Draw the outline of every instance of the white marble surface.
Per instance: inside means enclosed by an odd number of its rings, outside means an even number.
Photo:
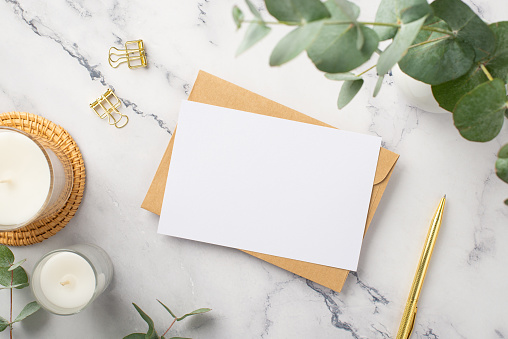
[[[508,338],[508,208],[501,203],[508,195],[508,187],[496,177],[493,167],[498,148],[508,141],[507,126],[496,140],[485,144],[466,142],[453,127],[451,115],[426,113],[406,103],[388,76],[378,98],[371,98],[376,76],[373,72],[359,95],[345,110],[337,111],[335,104],[339,84],[325,79],[304,55],[280,68],[268,67],[269,51],[287,30],[280,28],[246,54],[235,59],[234,53],[245,31],[236,32],[230,13],[234,3],[246,9],[241,0],[105,1],[63,0],[48,1],[8,0],[0,2],[1,51],[0,56],[0,111],[25,111],[39,114],[67,128],[83,152],[87,173],[85,196],[77,214],[61,232],[41,244],[13,249],[18,258],[27,257],[27,271],[45,252],[75,243],[92,242],[106,249],[115,264],[115,278],[110,288],[85,311],[72,317],[60,317],[42,311],[15,327],[15,338],[118,338],[135,331],[146,331],[146,326],[130,303],[135,302],[157,321],[159,333],[169,322],[169,317],[155,299],[159,298],[178,313],[209,306],[213,312],[177,324],[171,334],[199,338],[394,338],[431,216],[440,197],[446,192],[448,200],[444,222],[421,296],[413,338]],[[358,273],[351,273],[339,294],[235,250],[170,238],[156,234],[158,217],[139,208],[177,121],[180,101],[186,98],[200,68],[340,128],[382,136],[385,147],[402,155],[364,241]],[[111,68],[107,62],[108,48],[140,37],[146,44],[149,65],[148,69]],[[115,89],[131,122],[120,131],[96,117],[87,105],[110,87]],[[508,19],[508,2],[495,0],[474,0],[473,8],[490,22]],[[361,0],[362,18],[373,19],[378,1]],[[8,316],[7,292],[0,290],[0,316]],[[27,289],[15,293],[16,308],[32,297]]]

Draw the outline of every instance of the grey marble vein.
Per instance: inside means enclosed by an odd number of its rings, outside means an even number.
[[[41,20],[36,16],[32,19],[28,20],[25,11],[21,6],[19,2],[15,0],[7,0],[5,1],[12,4],[15,12],[29,26],[33,32],[39,36],[49,38],[58,44],[66,52],[82,66],[86,69],[93,81],[98,80],[103,85],[115,91],[113,86],[108,83],[100,70],[98,70],[99,65],[91,65],[87,58],[83,54],[77,44],[66,41],[49,27],[43,24]],[[154,119],[160,127],[170,134],[172,134],[171,130],[167,127],[166,123],[155,114],[145,113],[139,109],[138,105],[127,99],[118,97],[127,108],[131,108],[133,112],[144,117],[148,116]]]

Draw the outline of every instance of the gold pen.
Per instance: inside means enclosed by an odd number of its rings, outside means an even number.
[[[406,339],[410,338],[414,325],[417,309],[417,304],[425,276],[430,260],[439,231],[441,225],[443,212],[446,198],[446,194],[441,200],[437,209],[432,219],[430,227],[420,259],[406,305],[396,339]]]

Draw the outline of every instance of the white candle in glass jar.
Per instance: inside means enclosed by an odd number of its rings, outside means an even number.
[[[96,280],[94,271],[91,265],[81,256],[75,253],[69,252],[61,252],[53,255],[42,266],[40,272],[39,284],[42,292],[48,301],[59,307],[66,309],[72,309],[82,307],[89,303],[94,294],[96,286]]]
[[[37,214],[44,204],[48,196],[51,184],[51,179],[50,168],[46,156],[37,144],[29,138],[23,134],[11,131],[2,131],[0,134],[0,225],[14,225],[21,224],[31,219]]]

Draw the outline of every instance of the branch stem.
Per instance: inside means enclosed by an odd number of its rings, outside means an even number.
[[[494,80],[493,79],[492,75],[490,73],[486,68],[484,64],[480,64],[480,66],[482,70],[485,74],[489,80],[490,81]]]
[[[425,41],[410,46],[408,49],[420,46],[437,41],[449,38],[446,36],[442,36],[437,38]]]
[[[400,28],[401,24],[392,23],[374,22],[364,22],[344,21],[340,21],[328,20],[323,23],[326,25],[336,25],[355,24],[359,24],[377,26],[384,26],[389,27]],[[249,20],[244,20],[244,22],[249,23],[254,23],[268,25],[284,25],[301,26],[305,24],[305,22],[301,22],[275,21]],[[426,26],[422,26],[420,30],[430,31],[450,35],[450,36],[454,35],[453,32],[443,29],[434,27]]]
[[[377,64],[374,64],[374,65],[370,67],[364,71],[360,73],[357,75],[358,77],[366,73],[371,70],[377,66]]]
[[[13,302],[13,290],[11,287],[10,292],[10,319],[9,323],[10,331],[10,339],[14,338],[13,337],[12,329],[13,331],[12,320]],[[13,285],[14,275],[14,271],[15,270],[11,271],[11,286]]]
[[[166,335],[167,333],[177,320],[176,318],[175,318],[172,323],[171,323],[169,327],[164,333],[162,336],[162,337]]]

